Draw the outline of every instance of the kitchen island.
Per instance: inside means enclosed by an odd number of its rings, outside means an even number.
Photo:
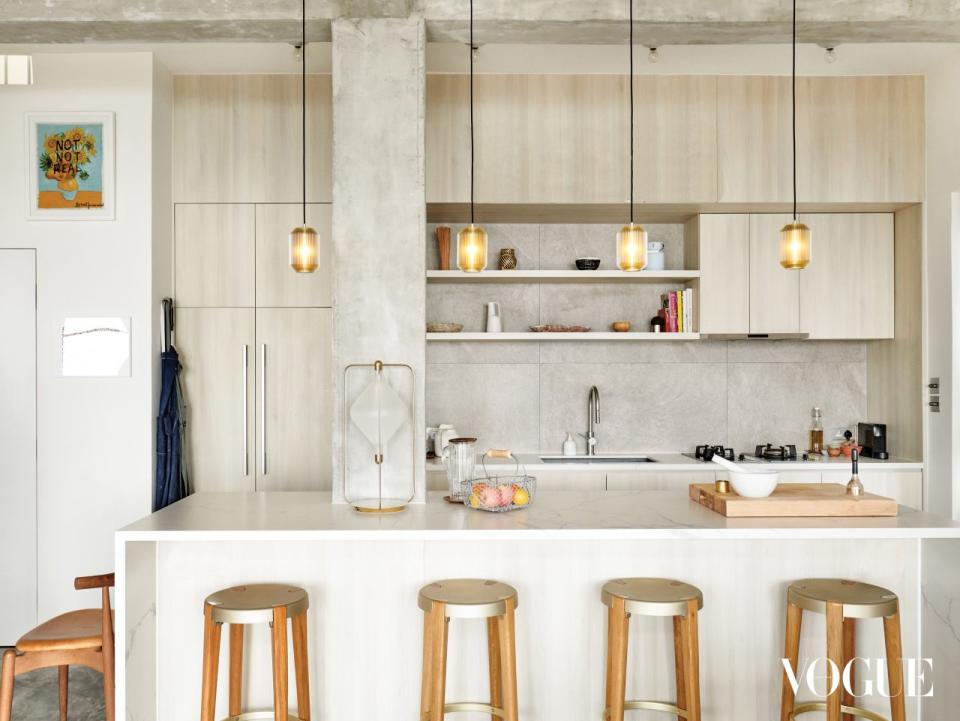
[[[417,717],[422,618],[416,602],[417,589],[431,579],[492,576],[518,588],[518,668],[521,718],[531,721],[580,721],[600,717],[603,701],[606,608],[599,602],[602,582],[619,576],[667,576],[693,583],[704,591],[700,641],[703,718],[718,721],[776,718],[779,707],[786,585],[803,577],[850,577],[891,588],[902,600],[904,657],[933,658],[934,697],[922,699],[924,721],[952,719],[960,694],[950,683],[960,667],[960,621],[951,617],[952,602],[960,596],[960,525],[904,508],[896,518],[820,519],[726,519],[689,501],[683,491],[541,492],[530,509],[492,515],[444,503],[436,493],[400,514],[380,517],[363,516],[319,493],[198,494],[116,533],[118,702],[122,717],[139,721],[176,721],[196,717],[199,706],[203,598],[217,589],[242,583],[281,582],[303,586],[312,597],[309,613],[313,718],[336,721],[395,721]],[[673,696],[673,648],[668,619],[636,619],[630,633],[629,696],[667,699]],[[451,622],[448,698],[486,698],[486,646],[482,622]],[[267,628],[255,628],[246,643],[246,703],[251,710],[270,707],[270,656]],[[824,618],[809,614],[804,620],[800,662],[824,656]],[[859,657],[883,657],[880,624],[865,621],[858,640]],[[226,708],[226,663],[221,663],[220,711]],[[886,715],[884,700],[873,697],[862,705]],[[920,719],[920,701],[907,701],[908,719]]]

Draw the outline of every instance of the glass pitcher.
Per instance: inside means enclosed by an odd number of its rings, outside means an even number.
[[[451,500],[461,501],[461,483],[475,478],[476,452],[477,438],[452,438],[442,452],[442,461],[445,469],[448,482],[448,492]]]

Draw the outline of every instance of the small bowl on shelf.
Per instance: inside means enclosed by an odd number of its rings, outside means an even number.
[[[428,322],[426,325],[427,332],[432,333],[457,333],[463,331],[463,324],[457,323],[433,322]]]
[[[628,332],[631,328],[631,323],[627,321],[616,321],[611,324],[611,329],[615,332]]]
[[[600,257],[582,257],[575,260],[576,269],[583,271],[591,271],[596,270],[600,267],[601,261]]]

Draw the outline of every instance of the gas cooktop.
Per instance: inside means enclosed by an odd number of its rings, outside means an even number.
[[[798,452],[796,446],[791,444],[785,445],[777,445],[769,444],[757,445],[753,453],[749,454],[744,453],[736,454],[733,448],[727,447],[720,444],[714,445],[697,445],[694,453],[684,453],[685,456],[708,462],[712,460],[714,456],[718,455],[731,461],[737,460],[744,462],[793,462],[816,461],[821,458],[812,458],[805,452]]]

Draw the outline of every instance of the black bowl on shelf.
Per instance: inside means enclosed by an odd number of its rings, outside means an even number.
[[[588,270],[597,270],[601,263],[601,259],[596,257],[583,257],[575,260],[576,269],[583,271]]]

